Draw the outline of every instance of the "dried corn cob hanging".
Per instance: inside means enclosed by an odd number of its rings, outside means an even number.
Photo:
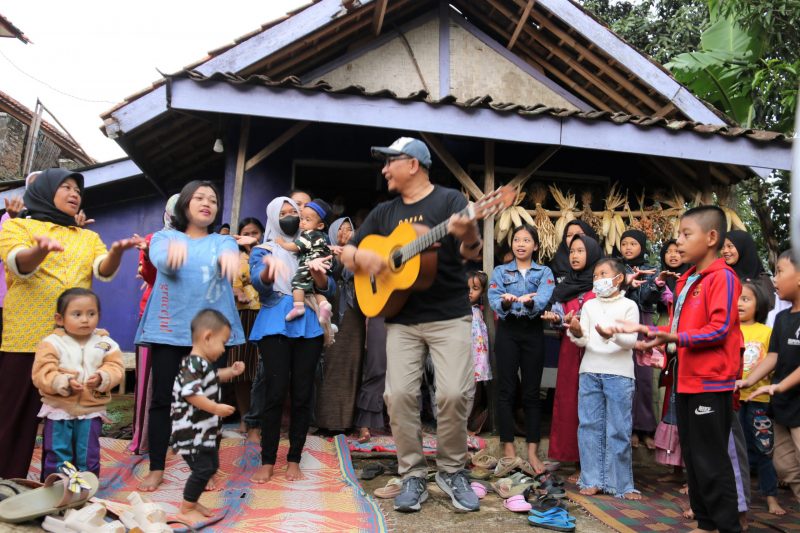
[[[534,205],[534,214],[533,221],[539,235],[540,244],[539,249],[539,262],[543,263],[550,259],[554,256],[560,242],[561,234],[558,234],[555,227],[543,205],[547,197],[547,189],[541,184],[537,184],[530,189],[530,196],[531,200]]]
[[[576,206],[576,197],[568,191],[566,194],[562,193],[556,185],[550,185],[549,189],[559,207],[560,215],[555,224],[556,235],[563,235],[563,232],[568,222],[575,219],[575,215],[574,211]]]
[[[517,197],[513,204],[504,210],[497,219],[495,230],[495,238],[498,243],[502,243],[505,240],[510,243],[513,228],[517,227],[525,223],[534,225],[534,220],[523,206],[520,205],[525,196],[525,192],[523,191],[517,193]]]
[[[582,209],[576,217],[586,223],[596,231],[599,235],[602,229],[602,221],[600,217],[596,216],[592,210],[591,204],[592,202],[592,194],[591,190],[586,190],[581,193],[581,197]]]
[[[675,240],[678,236],[680,218],[687,209],[685,197],[674,189],[671,194],[659,193],[656,197],[658,201],[669,207],[663,211],[663,215],[666,216],[669,224],[669,237]]]
[[[617,182],[611,188],[608,195],[605,200],[605,208],[602,219],[602,235],[604,239],[604,247],[606,254],[610,255],[615,247],[619,248],[620,239],[625,230],[625,225],[622,216],[616,211],[626,203],[626,197],[621,194],[619,183]]]
[[[717,197],[717,202],[720,208],[725,212],[727,223],[727,231],[734,230],[742,230],[746,231],[746,227],[734,209],[730,208],[731,196],[731,189],[727,187],[715,187],[714,192]]]

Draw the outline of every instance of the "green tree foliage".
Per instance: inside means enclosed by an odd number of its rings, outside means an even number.
[[[625,39],[667,66],[679,81],[685,84],[697,95],[722,110],[741,126],[792,134],[800,77],[800,0],[646,0],[638,1],[584,0],[584,5],[607,23]],[[788,246],[789,226],[789,177],[787,172],[775,172],[770,177],[748,180],[738,188],[740,213],[772,263],[778,251]]]

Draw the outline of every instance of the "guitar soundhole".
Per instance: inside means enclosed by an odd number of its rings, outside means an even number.
[[[393,253],[391,257],[392,265],[393,269],[397,270],[398,269],[402,266],[402,253],[398,250]]]

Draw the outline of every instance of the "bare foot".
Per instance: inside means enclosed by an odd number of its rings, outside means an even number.
[[[654,440],[652,436],[647,435],[644,439],[645,446],[650,450],[655,450],[656,446]]]
[[[371,439],[371,435],[369,429],[370,428],[363,427],[359,429],[358,443],[366,443],[370,441]]]
[[[573,474],[568,477],[567,480],[570,483],[575,484],[578,482],[581,473],[580,470],[576,470]]]
[[[628,492],[623,495],[623,498],[627,500],[641,500],[642,498],[641,494],[637,492]]]
[[[546,469],[544,463],[539,459],[538,454],[538,443],[528,443],[527,449],[528,453],[528,461],[531,465],[536,473],[537,474],[545,473]]]
[[[694,512],[690,509],[686,509],[688,510],[683,511],[682,516],[686,519],[693,520],[695,517]]]
[[[247,430],[247,441],[256,444],[261,444],[261,432],[260,428],[251,428]]]
[[[300,468],[298,463],[288,462],[286,472],[286,479],[289,481],[294,481],[306,479]]]
[[[679,488],[679,493],[681,494],[688,495],[689,491],[688,484],[684,483],[680,489]]]
[[[580,494],[590,496],[598,494],[600,491],[600,489],[596,487],[588,487],[580,490]]]
[[[517,456],[515,447],[513,443],[503,443],[503,456],[506,457],[513,458]]]
[[[150,471],[140,483],[137,488],[140,492],[154,492],[159,487],[163,480],[164,470],[156,470],[154,471]]]
[[[213,516],[214,512],[203,505],[198,502],[198,503],[195,504],[195,509],[199,512],[206,517],[209,517]]]
[[[241,420],[238,430],[238,431],[243,434],[247,433],[247,427],[243,420],[242,422]]]
[[[180,521],[185,523],[193,527],[206,521],[207,517],[197,509],[193,509],[186,512],[182,512],[178,514],[175,518]]]
[[[767,499],[768,509],[769,513],[780,516],[785,515],[786,511],[781,507],[776,497],[772,496],[767,496],[766,499]]]
[[[631,437],[631,447],[634,448],[638,448],[640,444],[640,442],[638,434],[634,433]]]
[[[274,464],[264,464],[255,471],[255,473],[251,476],[250,481],[256,483],[268,483],[273,476],[274,470]]]
[[[212,492],[221,490],[225,483],[224,481],[225,475],[221,472],[218,471],[208,482],[206,486],[206,490]]]

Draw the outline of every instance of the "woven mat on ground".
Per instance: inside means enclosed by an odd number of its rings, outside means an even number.
[[[300,465],[306,477],[303,481],[287,482],[283,473],[288,442],[281,440],[275,477],[269,483],[258,485],[248,481],[252,471],[260,465],[260,450],[257,446],[244,443],[244,439],[223,439],[220,451],[220,469],[224,476],[223,491],[203,493],[200,502],[213,510],[228,509],[227,514],[222,521],[202,531],[273,532],[384,532],[389,529],[383,513],[375,500],[361,489],[354,472],[346,440],[341,435],[331,441],[309,435]],[[98,497],[126,503],[126,497],[148,472],[146,457],[131,455],[125,450],[130,441],[101,438],[101,486]],[[159,491],[147,495],[163,506],[170,516],[176,512],[181,501],[184,484],[190,472],[185,462],[177,457],[170,457],[167,462],[165,481]],[[36,448],[29,477],[39,479],[41,448]]]
[[[650,531],[688,532],[695,528],[698,523],[682,518],[683,510],[689,507],[688,495],[679,494],[680,484],[669,482],[658,482],[657,478],[664,475],[664,471],[656,468],[647,467],[640,469],[634,468],[635,487],[642,492],[643,499],[639,501],[629,501],[607,495],[587,496],[579,494],[577,485],[567,483],[568,497],[579,505],[594,518],[620,533],[636,533]],[[750,532],[755,533],[783,531],[788,532],[800,532],[800,514],[797,509],[797,504],[789,491],[779,490],[779,501],[787,512],[785,516],[776,516],[768,513],[765,500],[758,492],[757,485],[753,484],[751,491],[752,495],[751,509],[748,515]]]
[[[391,435],[373,435],[370,441],[366,443],[359,443],[356,437],[346,437],[350,451],[362,453],[396,453],[396,445],[394,439]],[[425,455],[435,455],[437,448],[437,439],[435,434],[423,433],[423,451]],[[468,436],[467,440],[468,450],[475,451],[485,448],[486,443],[483,438],[476,436]]]

